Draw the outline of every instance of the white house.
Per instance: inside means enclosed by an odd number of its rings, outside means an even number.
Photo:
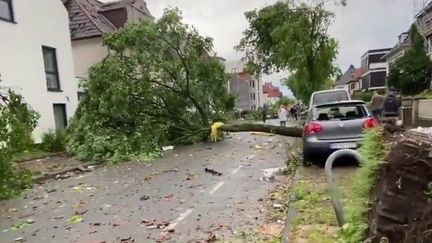
[[[144,0],[122,0],[110,1],[88,0],[61,0],[69,13],[69,20],[70,36],[72,43],[72,47],[76,80],[78,86],[79,80],[87,78],[90,67],[104,59],[108,54],[108,48],[102,45],[102,35],[117,31],[126,24],[139,22],[145,20],[149,21],[153,19]],[[80,97],[83,94],[81,89],[78,87]]]
[[[0,73],[2,81],[1,88],[9,88],[21,94],[27,103],[41,115],[38,126],[34,132],[34,140],[40,143],[42,134],[50,130],[64,128],[77,107],[77,89],[74,78],[74,69],[72,51],[70,38],[68,13],[60,0],[39,0],[35,1],[13,0],[0,0],[0,45]]]

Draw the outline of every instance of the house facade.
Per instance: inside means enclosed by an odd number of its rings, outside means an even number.
[[[108,49],[102,43],[102,38],[104,34],[114,32],[121,28],[128,23],[134,23],[153,19],[146,5],[145,1],[141,0],[123,0],[104,3],[97,0],[61,0],[69,13],[70,38],[72,41],[72,46],[76,79],[78,80],[87,78],[90,67],[104,59],[108,54]]]
[[[398,37],[398,41],[396,45],[386,54],[382,58],[386,60],[387,66],[387,74],[391,73],[390,72],[391,65],[392,65],[406,53],[410,46],[410,35],[409,31],[401,33]]]
[[[333,89],[341,89],[345,90],[352,95],[356,92],[361,90],[362,79],[361,79],[364,73],[362,69],[363,68],[356,68],[352,65],[350,65],[350,66],[347,70],[338,80],[333,83],[332,88]]]
[[[263,105],[262,98],[263,97],[262,82],[259,76],[253,75],[247,72],[245,64],[241,61],[236,61],[232,62],[228,61],[229,62],[225,62],[225,70],[228,75],[229,79],[227,82],[228,91],[235,97],[235,105],[236,109],[244,111],[247,110],[257,110]]]
[[[421,11],[416,14],[416,20],[415,22],[423,36],[424,36],[426,43],[426,47],[428,55],[432,58],[432,1],[428,1],[428,2]]]
[[[77,89],[74,76],[72,49],[70,38],[68,14],[61,1],[55,0],[24,1],[20,0],[0,0],[0,30],[3,34],[0,39],[0,69],[1,81],[0,86],[4,89],[11,89],[22,95],[27,103],[41,115],[33,135],[35,142],[41,142],[41,135],[51,130],[64,128],[74,113],[77,106]]]
[[[387,70],[387,65],[386,61],[383,57],[390,52],[391,48],[385,48],[381,49],[376,49],[367,51],[361,58],[361,69],[365,72],[362,76],[361,81],[361,90],[377,90],[386,88]]]
[[[279,88],[280,87],[275,87],[272,83],[268,82],[265,82],[263,86],[263,106],[264,104],[268,106],[275,104],[280,100],[283,95]]]

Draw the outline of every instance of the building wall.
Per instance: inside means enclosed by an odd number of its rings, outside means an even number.
[[[91,38],[72,41],[73,55],[74,64],[75,68],[75,76],[79,78],[88,78],[88,72],[89,68],[95,64],[100,62],[106,57],[108,53],[108,49],[102,45],[102,37],[94,37],[96,38]]]
[[[69,29],[69,23],[68,14],[61,1],[55,0],[21,1],[17,0],[13,2],[13,9],[16,23],[6,22],[0,19],[0,33],[2,33],[0,40],[0,73],[2,81],[1,86],[12,89],[22,95],[27,103],[41,115],[38,126],[35,130],[33,135],[36,142],[40,142],[41,134],[55,128],[55,124],[53,110],[53,104],[56,103],[66,104],[66,109],[67,117],[71,118],[77,106],[77,89],[74,77],[73,61]],[[57,60],[60,84],[62,92],[48,92],[47,88],[42,50],[42,45],[51,47],[56,49]]]
[[[150,16],[146,15],[140,11],[131,6],[129,6],[127,7],[128,17],[128,23],[134,23],[139,22],[143,20],[150,20],[154,19]]]
[[[246,81],[238,79],[238,74],[231,74],[231,77],[229,81],[230,87],[230,93],[235,96],[235,105],[236,109],[240,109],[244,111],[246,110],[250,110],[250,109],[253,104],[250,95],[250,84],[246,79]]]

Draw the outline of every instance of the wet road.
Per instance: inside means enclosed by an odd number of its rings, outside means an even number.
[[[121,242],[155,242],[159,240],[166,242],[197,242],[204,241],[215,236],[219,239],[228,239],[235,232],[246,231],[255,229],[264,222],[263,203],[261,199],[276,185],[262,180],[264,169],[284,166],[286,144],[295,140],[287,137],[249,135],[249,133],[239,133],[221,143],[190,146],[177,149],[168,153],[165,157],[151,163],[131,163],[118,166],[101,168],[78,177],[49,182],[25,192],[17,199],[0,202],[0,243],[13,242],[21,238],[27,242]],[[211,169],[223,174],[219,176],[206,172],[205,168]]]

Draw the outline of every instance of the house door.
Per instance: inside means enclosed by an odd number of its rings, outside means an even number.
[[[53,104],[54,115],[55,123],[55,129],[58,130],[65,129],[67,125],[66,104]]]

